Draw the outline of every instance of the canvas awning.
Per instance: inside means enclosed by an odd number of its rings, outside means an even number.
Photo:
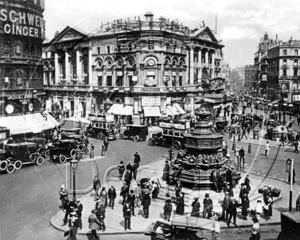
[[[0,126],[8,128],[10,130],[10,134],[13,135],[23,134],[30,133],[36,133],[36,132],[38,129],[31,126],[30,127],[30,123],[27,122],[23,114],[18,116],[14,116],[2,117],[0,119]]]
[[[171,116],[180,115],[180,112],[175,108],[171,106],[167,106],[166,109],[166,114],[167,116]]]
[[[147,117],[159,117],[161,116],[160,109],[159,107],[143,107],[144,111],[144,116]]]
[[[39,113],[34,113],[36,114],[24,115],[24,116],[26,120],[27,121],[32,123],[36,126],[41,130],[43,131],[55,128],[56,125],[49,119],[47,117],[45,118]],[[56,121],[55,118],[54,120]]]
[[[126,106],[117,114],[119,115],[123,115],[128,116],[129,115],[133,115],[133,106]]]
[[[108,109],[108,113],[116,114],[117,115],[121,113],[119,112],[121,112],[123,108],[123,104],[113,104],[109,110]]]
[[[173,106],[175,108],[181,113],[179,114],[185,114],[186,113],[181,107],[178,103],[174,103]]]

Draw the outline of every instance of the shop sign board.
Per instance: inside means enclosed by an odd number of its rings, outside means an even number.
[[[159,125],[160,127],[165,128],[170,128],[174,127],[174,129],[186,130],[185,129],[185,125],[181,124],[175,124],[163,122],[160,122]]]
[[[144,107],[159,106],[161,105],[161,100],[160,96],[142,96],[142,106]]]

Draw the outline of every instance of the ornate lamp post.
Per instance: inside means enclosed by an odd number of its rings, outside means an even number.
[[[75,159],[74,159],[70,161],[71,165],[71,168],[73,172],[73,198],[76,198],[76,189],[75,191],[76,187],[76,178],[75,180],[76,172],[78,164],[79,161]]]
[[[290,173],[289,174],[290,180],[289,178],[290,184],[290,188],[289,205],[289,211],[292,211],[292,197],[293,189],[294,167],[295,167],[294,164],[294,159],[292,159],[288,158],[286,162],[286,172]]]
[[[174,133],[174,125],[173,120],[170,120],[171,125],[172,135],[171,148],[169,152],[170,160],[171,162],[173,155],[173,147]]]

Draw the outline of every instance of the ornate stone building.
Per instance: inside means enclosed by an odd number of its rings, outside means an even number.
[[[67,27],[53,39],[43,44],[44,83],[48,96],[52,96],[59,100],[64,110],[68,109],[73,113],[86,116],[91,112],[96,112],[110,104],[122,103],[131,107],[134,114],[142,113],[146,116],[157,116],[166,112],[166,106],[175,98],[184,99],[188,96],[198,95],[204,90],[199,86],[202,81],[221,77],[222,46],[208,27],[203,27],[192,30],[180,23],[162,18],[154,19],[152,13],[146,13],[144,21],[139,18],[114,21],[100,26],[96,31],[88,35],[75,28]],[[190,105],[194,97],[189,97],[186,102],[181,101],[181,107],[187,109],[185,105]],[[192,107],[189,111],[194,111]]]
[[[42,76],[43,72],[43,67],[40,63],[42,52],[42,43],[44,39],[45,27],[43,18],[44,4],[44,0],[0,0],[0,86],[2,90],[0,94],[0,115],[15,115],[39,111],[41,107],[41,98],[40,94],[44,93]]]

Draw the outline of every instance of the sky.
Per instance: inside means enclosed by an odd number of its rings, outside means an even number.
[[[294,0],[184,0],[152,0],[148,1],[138,0],[46,0],[44,16],[46,23],[46,38],[50,40],[53,38],[56,31],[61,31],[67,26],[78,28],[87,33],[90,33],[101,26],[101,23],[105,23],[120,19],[132,18],[138,16],[143,20],[145,12],[152,12],[155,18],[164,17],[170,20],[177,20],[185,26],[192,28],[196,28],[204,22],[211,30],[215,30],[217,15],[217,39],[222,40],[224,57],[224,61],[229,64],[231,68],[253,64],[254,60],[254,54],[257,50],[258,43],[265,33],[268,33],[269,38],[275,39],[277,34],[278,40],[287,41],[291,38],[300,40],[300,1]]]

